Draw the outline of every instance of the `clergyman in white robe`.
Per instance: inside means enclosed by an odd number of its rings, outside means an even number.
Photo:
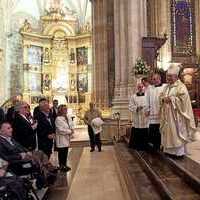
[[[182,156],[187,153],[186,148],[186,143],[190,142],[196,132],[196,130],[194,118],[190,98],[186,86],[178,79],[179,67],[176,65],[172,64],[168,70],[167,75],[168,84],[164,89],[160,97],[161,107],[161,119],[160,124],[161,138],[161,142],[164,152],[168,154],[178,156]]]
[[[145,150],[147,149],[148,135],[148,117],[145,115],[146,111],[146,96],[144,92],[143,91],[143,86],[142,84],[138,84],[139,91],[135,94],[131,96],[129,103],[129,109],[132,113],[133,117],[133,121],[131,135],[129,143],[129,147],[131,147],[138,150]]]

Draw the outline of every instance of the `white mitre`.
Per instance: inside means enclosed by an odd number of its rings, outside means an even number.
[[[172,65],[171,63],[168,69],[167,72],[169,74],[179,75],[181,65],[179,64],[172,63]]]

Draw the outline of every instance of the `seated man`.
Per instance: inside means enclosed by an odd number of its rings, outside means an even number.
[[[23,172],[20,172],[22,165],[20,164],[25,164],[24,166],[26,170],[32,166],[30,166],[32,154],[29,152],[27,150],[14,140],[12,138],[12,129],[11,125],[7,122],[2,122],[4,123],[0,124],[0,156],[5,160],[9,162],[9,167],[13,169],[14,171],[15,174],[16,172],[19,176]],[[27,172],[30,173],[30,171]]]
[[[4,190],[1,190],[1,196],[4,191],[7,194],[11,195],[10,198],[18,200],[26,200],[28,195],[27,189],[25,188],[24,181],[21,179],[8,172],[7,171],[8,162],[7,162],[0,158],[0,188],[4,188]]]
[[[0,157],[9,162],[9,169],[11,169],[15,174],[19,175],[23,175],[33,173],[42,175],[43,173],[47,182],[48,180],[48,174],[53,172],[52,176],[57,174],[56,173],[56,169],[49,162],[47,157],[44,153],[40,152],[32,152],[34,153],[29,152],[12,138],[12,128],[9,122],[3,122],[0,126]],[[45,175],[44,171],[46,171]]]

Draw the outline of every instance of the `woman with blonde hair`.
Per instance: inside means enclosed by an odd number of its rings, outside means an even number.
[[[66,172],[70,170],[71,170],[71,168],[67,166],[68,149],[70,145],[70,140],[74,131],[73,130],[72,122],[67,116],[67,106],[65,105],[59,105],[58,109],[58,113],[55,121],[56,129],[56,145],[58,152],[58,158],[60,170]]]

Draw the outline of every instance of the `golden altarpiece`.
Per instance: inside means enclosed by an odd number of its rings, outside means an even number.
[[[33,106],[38,103],[38,101],[43,95],[51,101],[54,99],[58,99],[60,103],[67,103],[69,107],[76,111],[86,107],[90,101],[91,95],[92,60],[91,31],[91,26],[87,23],[78,30],[78,21],[72,13],[64,13],[61,9],[50,8],[43,17],[41,15],[40,22],[41,26],[38,30],[34,30],[26,19],[23,26],[20,30],[23,40],[23,89],[24,87],[23,98]]]

